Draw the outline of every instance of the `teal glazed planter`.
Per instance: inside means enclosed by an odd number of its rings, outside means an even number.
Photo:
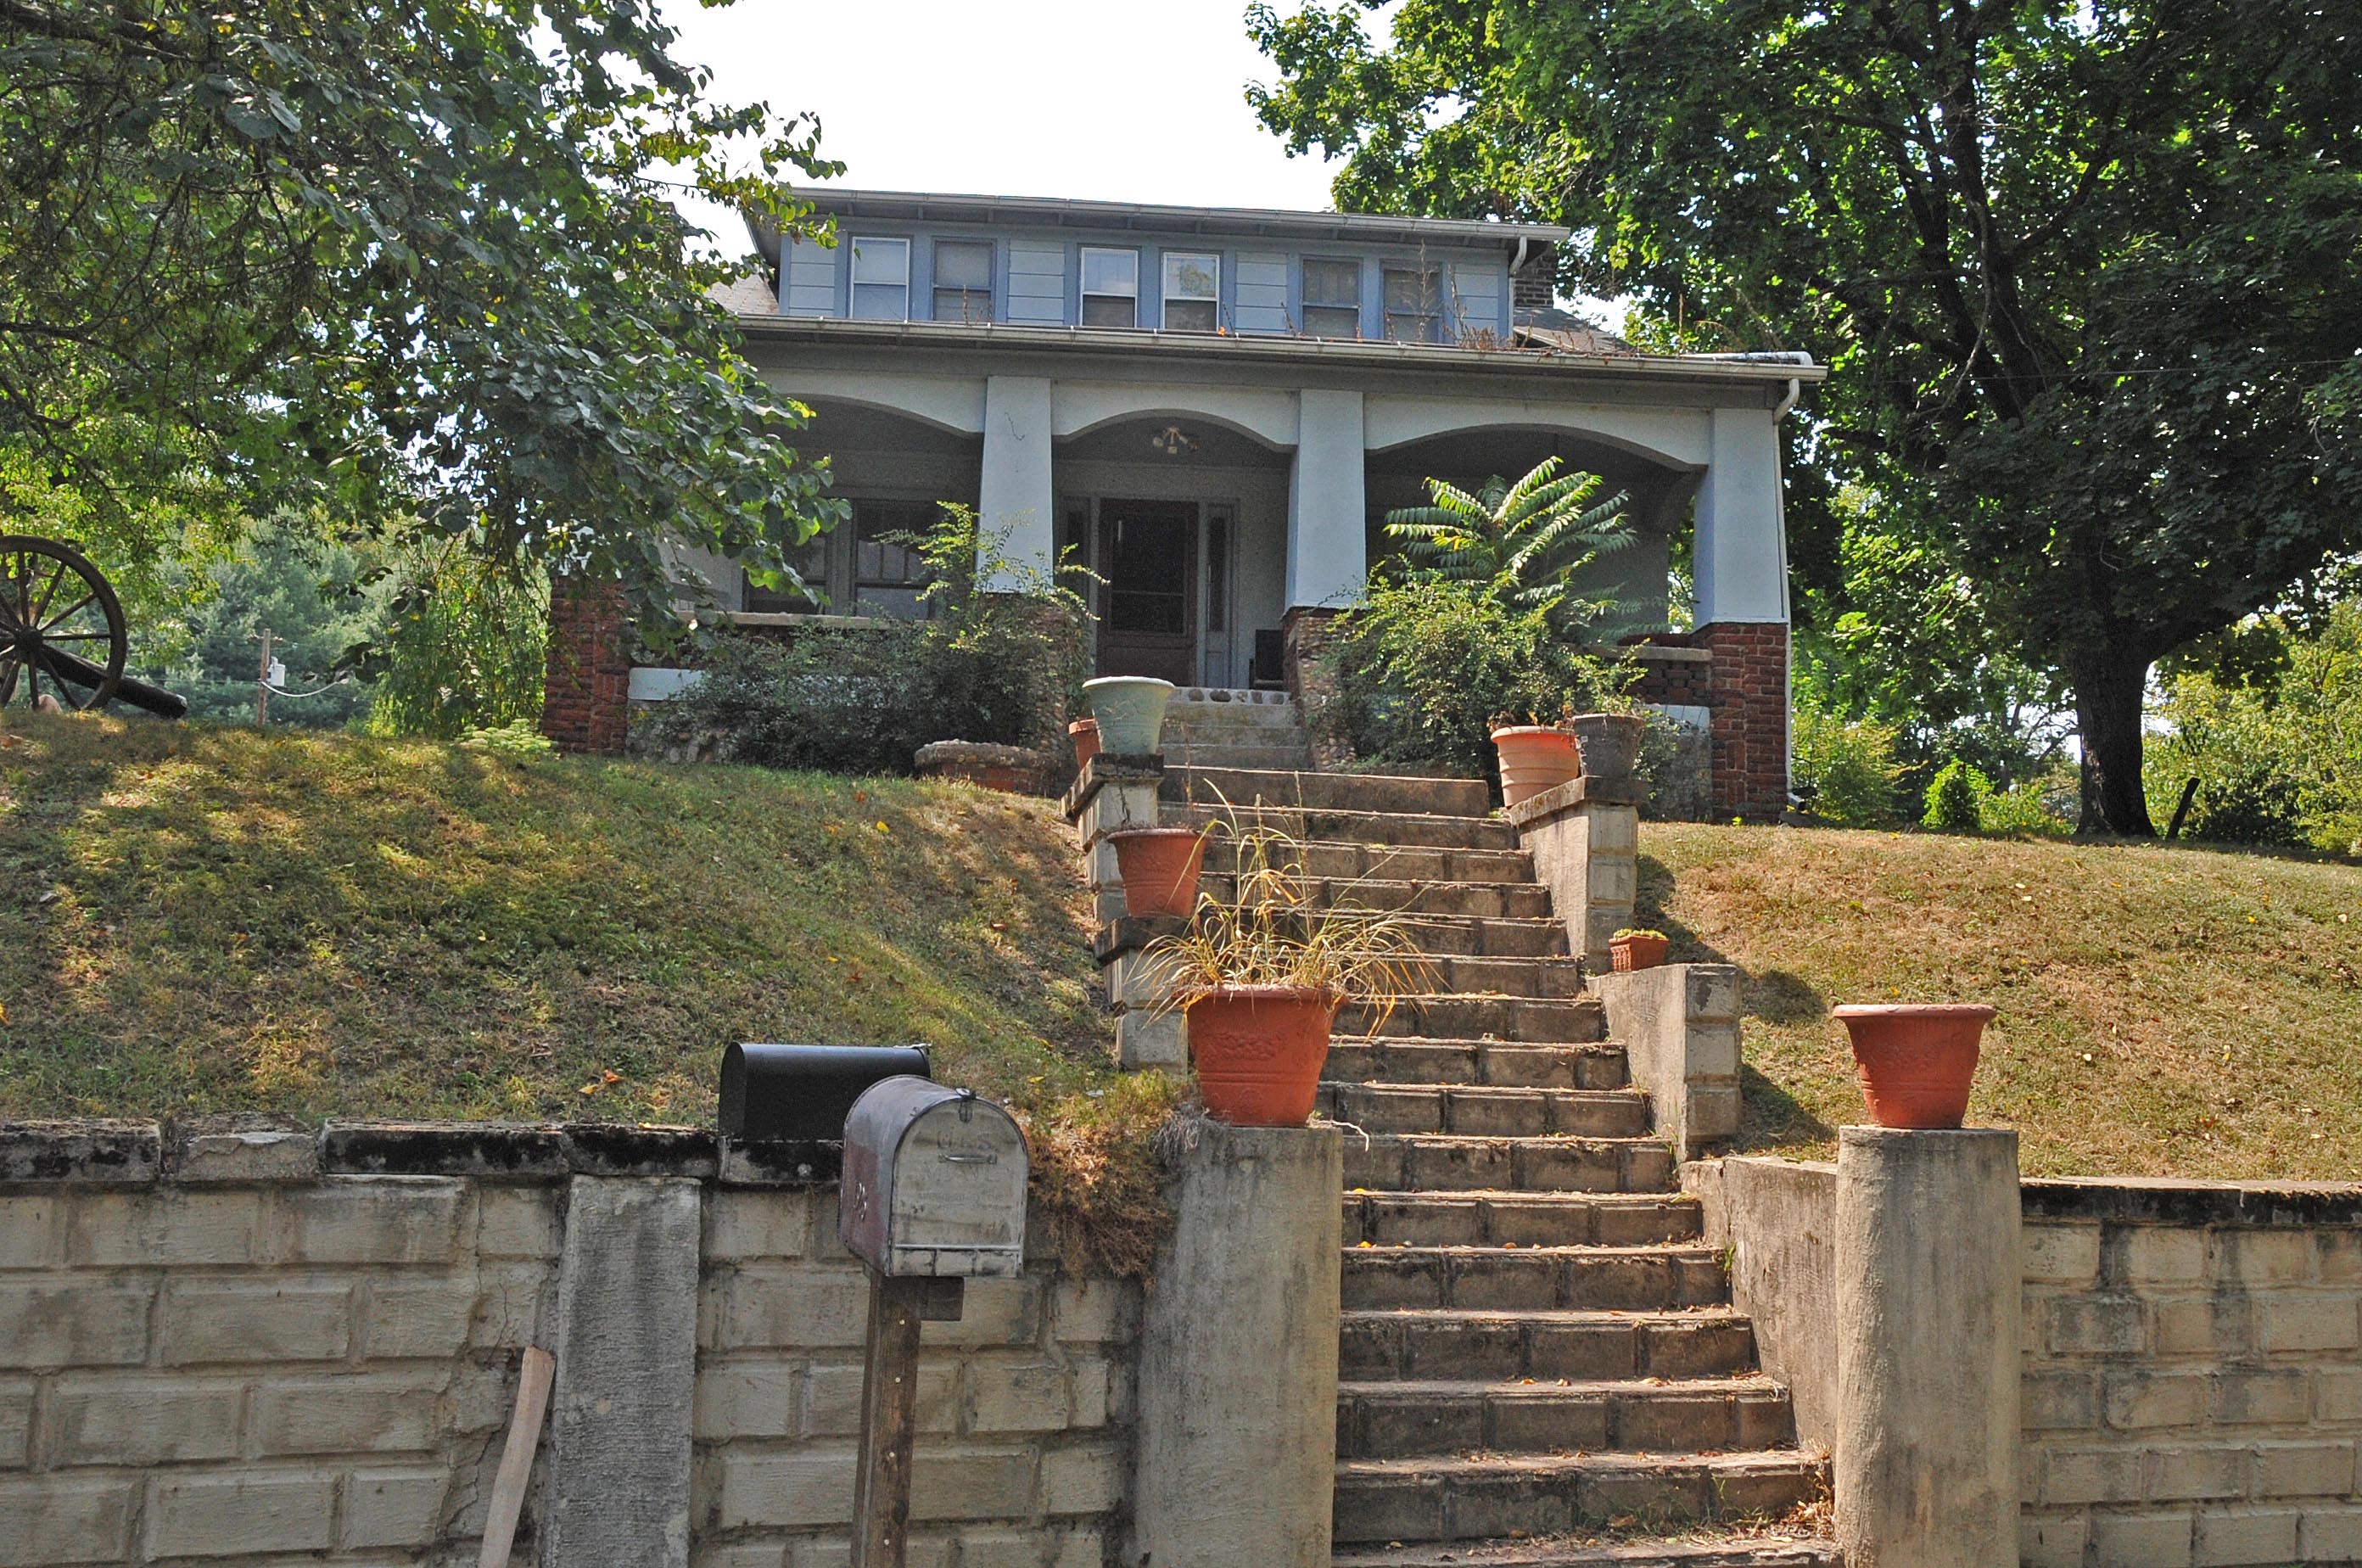
[[[1165,709],[1175,688],[1173,683],[1159,679],[1137,677],[1106,677],[1084,682],[1083,690],[1092,716],[1098,723],[1101,752],[1118,756],[1142,756],[1158,753]]]

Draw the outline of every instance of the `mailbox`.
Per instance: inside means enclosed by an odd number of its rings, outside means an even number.
[[[722,1065],[718,1124],[723,1137],[747,1143],[838,1140],[844,1136],[846,1117],[860,1096],[876,1082],[897,1076],[930,1077],[931,1068],[925,1047],[745,1043],[728,1046]]]
[[[839,1231],[845,1246],[887,1278],[1014,1277],[1022,1272],[1029,1158],[1022,1133],[1006,1109],[966,1091],[906,1077],[884,1079],[860,1096],[845,1123]]]

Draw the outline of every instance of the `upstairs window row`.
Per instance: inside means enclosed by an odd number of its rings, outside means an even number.
[[[855,237],[851,242],[851,316],[861,319],[904,320],[911,318],[911,241],[906,238]],[[977,324],[993,322],[993,245],[988,241],[941,240],[933,244],[933,320]],[[1302,331],[1315,337],[1360,338],[1363,335],[1363,265],[1354,259],[1305,258],[1301,262]],[[1086,247],[1081,249],[1081,325],[1087,327],[1135,328],[1141,326],[1141,252],[1132,248]],[[1390,264],[1381,267],[1384,337],[1397,341],[1429,343],[1449,341],[1440,269]],[[1164,252],[1162,257],[1161,320],[1164,331],[1214,332],[1220,328],[1220,256],[1210,253]]]

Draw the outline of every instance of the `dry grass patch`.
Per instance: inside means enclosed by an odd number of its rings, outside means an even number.
[[[1843,1032],[1827,1010],[1843,1001],[1970,1000],[1994,1004],[1970,1120],[2018,1128],[2028,1174],[2345,1180],[2362,1176],[2362,867],[2193,849],[1649,823],[1642,826],[1640,920],[1673,936],[1672,961],[1718,959],[1741,966],[1749,1147],[1807,1157],[1828,1157],[1837,1124],[1862,1117]]]

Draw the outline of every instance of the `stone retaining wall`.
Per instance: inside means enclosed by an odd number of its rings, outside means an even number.
[[[2021,1557],[2030,1568],[2165,1568],[2362,1562],[2362,1188],[2125,1180],[2028,1180],[2022,1185]],[[1838,1393],[1827,1310],[1833,1298],[1835,1166],[1736,1157],[1685,1166],[1683,1185],[1705,1201],[1707,1238],[1731,1245],[1734,1303],[1752,1318],[1765,1366],[1794,1386],[1800,1435],[1808,1443],[1831,1441]],[[1944,1245],[1941,1216],[1933,1216],[1928,1244]]]
[[[331,1127],[322,1133],[247,1129],[167,1141],[150,1125],[0,1127],[0,1565],[181,1562],[437,1563],[474,1560],[524,1346],[538,1342],[560,1355],[558,1411],[590,1412],[568,1451],[546,1440],[514,1562],[541,1561],[535,1532],[569,1480],[621,1458],[595,1419],[620,1400],[654,1406],[633,1441],[659,1451],[677,1430],[690,1491],[642,1522],[665,1546],[633,1562],[806,1568],[845,1562],[867,1286],[837,1241],[831,1145],[758,1159],[702,1134],[617,1129]],[[1021,1280],[971,1284],[964,1320],[926,1326],[911,1562],[935,1568],[1097,1568],[1113,1542],[1128,1481],[1136,1290],[1036,1265]],[[567,1320],[558,1287],[585,1211],[630,1214],[633,1196],[659,1194],[695,1207],[676,1244],[697,1254],[602,1262]],[[633,1334],[679,1330],[688,1371],[687,1318],[694,1318],[694,1372],[646,1384]],[[613,1497],[568,1498],[584,1515],[567,1568],[598,1564]]]

